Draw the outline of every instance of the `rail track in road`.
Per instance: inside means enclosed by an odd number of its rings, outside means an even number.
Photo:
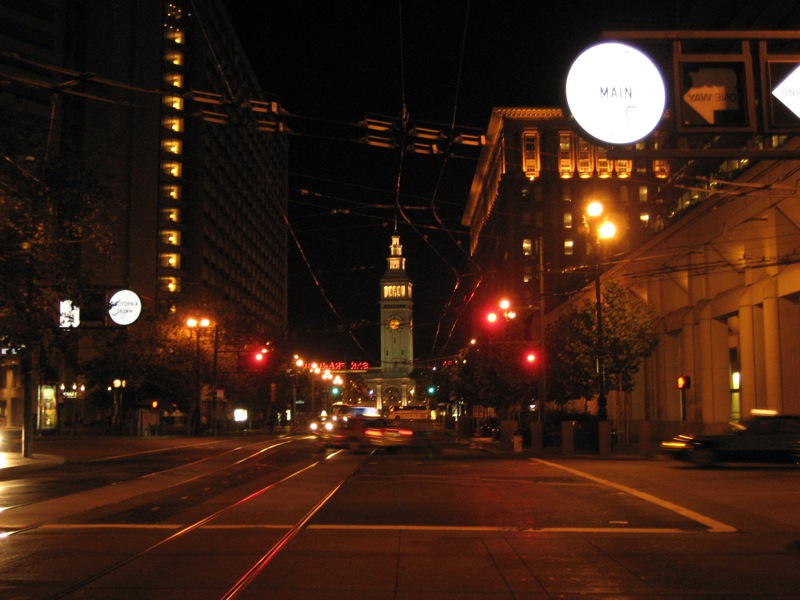
[[[213,583],[196,583],[200,587],[187,593],[185,584],[178,584],[183,596],[195,598],[201,597],[233,599],[243,592],[263,568],[273,559],[367,459],[370,455],[339,452],[324,455],[305,452],[304,458],[291,465],[263,473],[247,485],[225,490],[212,500],[175,515],[173,519],[159,523],[130,523],[131,504],[148,499],[140,498],[124,502],[117,508],[104,507],[59,519],[42,518],[5,535],[19,545],[52,535],[71,541],[78,554],[88,538],[97,538],[98,549],[88,550],[86,564],[96,563],[93,568],[78,568],[69,573],[51,573],[49,580],[30,584],[20,581],[13,590],[32,598],[78,598],[104,592],[120,598],[120,582],[138,580],[137,572],[152,570],[152,565],[172,564],[178,554],[183,573],[209,573],[210,554],[196,549],[227,547],[236,555],[229,568]],[[302,438],[290,438],[277,441],[241,455],[241,449],[224,453],[230,459],[224,466],[218,463],[222,454],[214,454],[215,466],[201,474],[193,475],[183,470],[187,477],[166,490],[175,497],[181,497],[181,491],[186,485],[204,486],[209,478],[216,480],[235,478],[237,471],[255,461],[279,461],[278,455],[294,442],[302,442]],[[258,534],[245,551],[237,550],[237,540],[245,532]],[[276,522],[251,524],[254,513],[280,515]],[[140,590],[146,598],[158,597],[159,589]],[[160,577],[152,582],[154,588],[171,584]],[[114,522],[114,515],[126,515],[126,522]],[[168,589],[163,598],[176,593],[176,589]],[[115,547],[129,548],[126,552],[114,551]],[[208,465],[207,459],[192,466]],[[193,514],[192,520],[181,519]]]

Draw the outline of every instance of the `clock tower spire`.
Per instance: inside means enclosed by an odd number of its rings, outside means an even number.
[[[408,393],[414,384],[409,378],[413,369],[413,315],[412,285],[406,272],[406,260],[402,253],[400,237],[395,230],[391,240],[390,253],[387,259],[387,269],[381,281],[380,308],[381,330],[381,405],[406,404],[408,400]]]

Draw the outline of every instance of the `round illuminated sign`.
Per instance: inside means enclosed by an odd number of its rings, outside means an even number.
[[[114,293],[109,300],[108,307],[109,305],[108,314],[110,319],[115,323],[119,325],[128,325],[136,321],[141,314],[142,306],[141,300],[137,294],[130,290],[121,290]]]
[[[656,127],[664,112],[666,93],[662,76],[652,61],[638,49],[621,43],[609,42],[591,47],[583,52],[573,63],[567,76],[566,95],[569,108],[581,128],[594,138],[610,144],[627,144],[635,142],[646,136]]]
[[[390,328],[390,329],[395,330],[399,329],[402,323],[398,318],[393,318],[389,320],[388,324]]]

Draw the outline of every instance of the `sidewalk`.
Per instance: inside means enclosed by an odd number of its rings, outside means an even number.
[[[49,468],[62,465],[65,461],[64,457],[40,453],[36,453],[30,458],[23,457],[21,452],[0,452],[0,480],[16,476],[20,473]]]

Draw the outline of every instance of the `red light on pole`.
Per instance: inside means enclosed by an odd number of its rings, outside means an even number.
[[[536,356],[535,352],[531,351],[527,351],[525,354],[524,359],[527,365],[533,365],[536,361]]]
[[[498,314],[495,312],[489,312],[486,317],[487,321],[491,324],[496,323],[498,319]]]

